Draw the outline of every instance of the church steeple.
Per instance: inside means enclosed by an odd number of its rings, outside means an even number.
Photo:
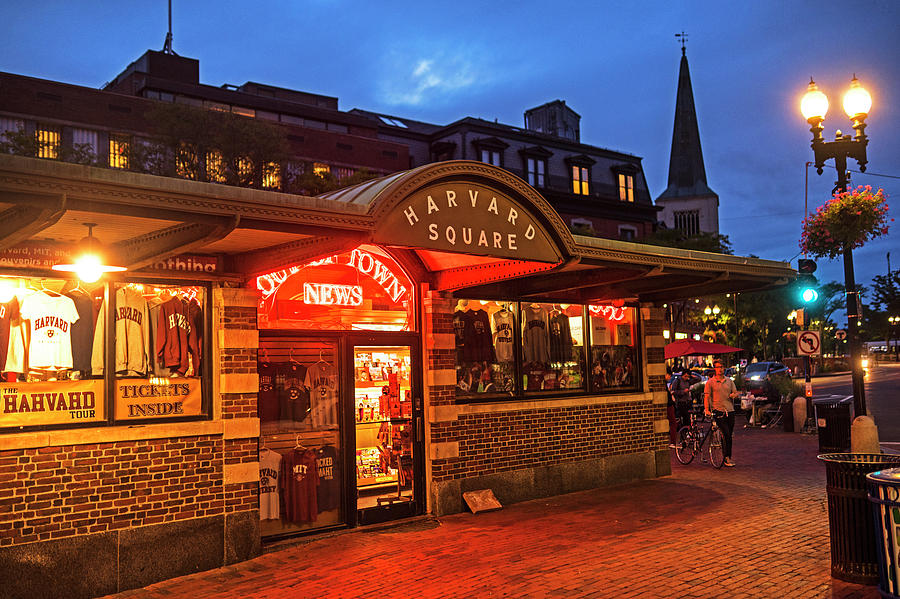
[[[691,235],[703,232],[719,234],[718,212],[719,198],[708,186],[702,152],[697,118],[685,46],[686,34],[675,34],[681,40],[682,52],[676,97],[675,115],[669,166],[667,188],[655,201],[661,209],[660,220],[669,228],[680,229]]]
[[[679,34],[682,39],[682,53],[676,98],[675,116],[668,175],[667,188],[658,199],[664,199],[689,196],[714,195],[713,191],[708,187],[702,153],[699,131],[683,34]]]

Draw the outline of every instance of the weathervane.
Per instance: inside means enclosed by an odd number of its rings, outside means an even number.
[[[172,20],[172,4],[171,0],[168,0],[168,31],[165,40],[164,44],[163,53],[169,54],[177,56],[173,49]]]
[[[689,35],[682,31],[681,33],[676,33],[674,37],[678,38],[681,43],[681,47],[683,55],[685,55],[685,45]]]

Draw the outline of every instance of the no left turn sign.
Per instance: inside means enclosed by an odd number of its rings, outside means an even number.
[[[797,338],[797,350],[799,355],[808,356],[816,356],[820,355],[821,346],[819,333],[816,331],[801,331]]]

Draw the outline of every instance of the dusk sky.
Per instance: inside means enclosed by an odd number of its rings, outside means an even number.
[[[362,108],[444,125],[467,115],[523,127],[523,110],[560,98],[581,115],[581,141],[641,156],[652,198],[659,196],[666,187],[680,49],[674,33],[688,33],[687,49],[709,186],[720,196],[720,230],[730,238],[736,254],[796,262],[803,209],[805,162],[813,160],[808,126],[799,112],[799,102],[811,75],[832,103],[824,125],[826,139],[833,139],[835,129],[853,133],[840,101],[854,73],[874,97],[869,123],[868,173],[852,173],[853,183],[885,188],[894,218],[900,213],[900,14],[898,0],[816,1],[771,0],[755,1],[515,2],[358,2],[335,0],[212,2],[173,0],[174,51],[200,61],[201,82],[215,86],[253,81],[338,97],[341,109]],[[148,49],[162,50],[167,26],[167,1],[5,1],[0,11],[5,27],[0,42],[0,70],[98,88]],[[873,275],[887,273],[886,252],[892,252],[892,269],[900,268],[900,219],[887,236],[855,252],[857,281],[867,286]],[[819,176],[809,168],[809,206],[811,211],[828,199],[836,177],[832,167]],[[842,261],[818,261],[821,280],[843,281]]]

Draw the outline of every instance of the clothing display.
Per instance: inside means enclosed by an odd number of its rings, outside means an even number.
[[[498,362],[511,362],[514,358],[514,336],[515,318],[512,312],[505,308],[494,313],[492,317],[494,334],[493,339],[495,354]]]
[[[15,335],[15,328],[18,324],[19,318],[19,303],[17,298],[14,296],[6,302],[0,304],[0,372],[7,372],[7,365],[8,353],[10,353],[10,337]]]
[[[486,311],[480,309],[473,311],[465,311],[464,316],[464,342],[463,355],[464,361],[473,362],[494,362],[494,352],[492,335],[489,317]]]
[[[275,366],[268,362],[259,362],[257,368],[259,379],[258,409],[260,421],[273,421],[279,419],[280,411],[278,399],[278,395],[275,388]]]
[[[465,334],[467,318],[466,316],[466,312],[462,310],[456,310],[453,315],[453,319],[452,323],[455,337],[455,344],[458,360],[461,361],[464,359],[465,347]]]
[[[116,312],[115,317],[115,372],[120,375],[142,377],[147,375],[150,366],[149,345],[150,326],[147,300],[139,290],[128,285],[120,287],[116,292],[115,299]],[[107,309],[104,301],[100,309],[94,334],[92,361],[92,373],[98,376],[103,374],[106,333],[106,319]]]
[[[543,306],[531,304],[523,308],[523,321],[524,325],[523,340],[524,363],[537,362],[545,364],[550,363],[547,314]]]
[[[30,340],[28,346],[28,365],[30,369],[53,370],[71,369],[73,365],[71,338],[71,325],[80,318],[72,298],[57,294],[52,296],[45,292],[36,292],[25,297],[20,308],[20,317],[29,323]]]
[[[339,463],[336,447],[330,445],[326,445],[316,450],[317,469],[319,477],[319,484],[317,496],[317,506],[319,512],[337,509],[340,503],[340,487],[341,481]]]
[[[277,452],[264,448],[259,451],[259,471],[260,477],[259,492],[260,520],[280,519],[280,485],[282,456]]]
[[[557,363],[565,363],[570,361],[572,357],[572,353],[573,341],[569,321],[569,317],[563,312],[556,311],[549,319],[549,335],[550,361]]]
[[[188,302],[179,297],[173,297],[161,305],[156,327],[156,359],[165,367],[183,376],[190,370],[192,365],[199,365],[199,338],[197,328],[192,325],[192,320],[196,320],[196,315],[192,315],[190,307]]]
[[[281,470],[281,484],[285,510],[284,516],[289,522],[300,523],[311,522],[315,520],[318,513],[317,499],[319,482],[316,453],[311,450],[297,447],[293,449],[283,456]]]
[[[71,347],[73,358],[73,369],[82,373],[83,378],[89,376],[92,369],[92,357],[94,330],[93,306],[94,302],[86,292],[79,290],[73,290],[66,294],[74,303],[79,318],[71,327]]]
[[[278,387],[280,414],[282,419],[298,422],[305,420],[310,410],[310,402],[309,391],[304,383],[306,378],[307,368],[299,363],[293,362],[280,365],[282,386]]]
[[[310,420],[313,427],[318,428],[327,428],[338,425],[337,414],[337,402],[335,374],[332,366],[325,361],[321,360],[308,367],[306,374],[305,383],[309,390],[310,412]]]

